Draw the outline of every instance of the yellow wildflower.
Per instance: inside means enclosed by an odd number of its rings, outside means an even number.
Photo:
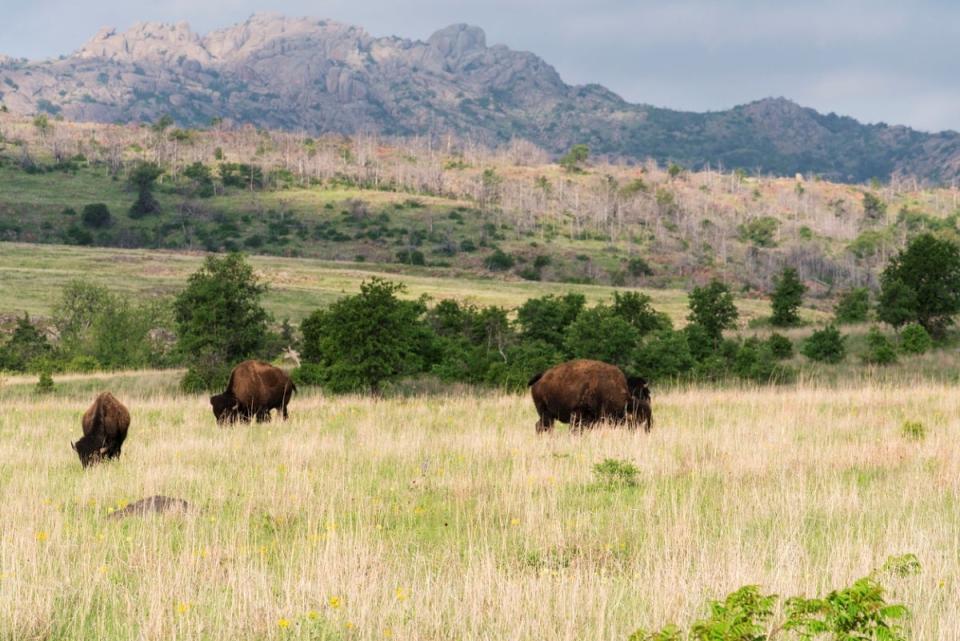
[[[178,614],[183,614],[187,613],[190,609],[190,604],[186,602],[179,602],[177,605],[176,610]]]
[[[39,531],[36,533],[36,537],[37,541],[41,542],[45,542],[48,538],[48,534],[44,531]]]
[[[280,629],[285,629],[289,628],[290,624],[289,620],[285,618],[280,618],[277,623],[278,627],[282,628]]]
[[[399,587],[396,590],[396,597],[398,601],[404,601],[407,597],[407,595],[403,588]]]
[[[338,609],[341,607],[342,603],[341,599],[337,596],[331,596],[328,601],[330,607],[334,609]]]

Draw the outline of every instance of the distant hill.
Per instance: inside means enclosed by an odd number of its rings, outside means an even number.
[[[778,174],[813,173],[835,181],[856,182],[902,174],[944,184],[960,178],[960,133],[927,134],[900,126],[864,125],[851,118],[819,113],[781,98],[762,100],[720,112],[690,113],[629,103],[600,85],[571,86],[563,82],[556,70],[535,54],[487,44],[483,30],[463,24],[440,29],[424,42],[393,37],[375,38],[360,28],[325,20],[258,14],[241,24],[199,36],[186,24],[142,23],[123,33],[104,28],[77,52],[56,60],[26,61],[0,56],[0,102],[16,113],[46,112],[79,121],[116,122],[154,121],[168,112],[182,125],[207,125],[214,117],[269,128],[324,133],[374,132],[398,136],[452,134],[491,145],[522,137],[557,155],[576,143],[587,143],[594,154],[677,163],[695,169],[708,165]]]

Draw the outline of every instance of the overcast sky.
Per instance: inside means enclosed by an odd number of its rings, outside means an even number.
[[[392,35],[423,39],[439,28],[459,21],[474,24],[486,30],[489,43],[535,52],[555,66],[568,83],[599,82],[631,101],[687,110],[719,110],[768,96],[783,96],[825,112],[835,111],[864,121],[906,125],[925,130],[960,129],[960,3],[955,0],[923,0],[895,2],[856,0],[769,1],[729,0],[323,0],[0,0],[0,53],[33,59],[71,53],[104,25],[123,29],[139,21],[187,21],[200,33],[245,20],[252,12],[265,11],[330,18],[364,27],[375,36]]]

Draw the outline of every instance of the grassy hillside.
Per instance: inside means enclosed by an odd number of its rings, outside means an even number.
[[[853,286],[872,284],[887,259],[912,235],[927,230],[957,236],[960,193],[955,189],[927,189],[911,180],[864,186],[829,183],[811,175],[788,179],[713,171],[689,172],[678,166],[616,165],[594,158],[568,171],[547,161],[541,151],[523,144],[495,152],[457,141],[381,140],[371,137],[312,139],[300,135],[220,127],[204,131],[49,122],[43,129],[19,117],[0,114],[0,240],[194,251],[243,250],[259,254],[381,264],[415,264],[539,281],[684,288],[716,276],[752,292],[767,292],[773,276],[786,264],[797,268],[815,296],[828,298]],[[154,190],[161,212],[136,219],[128,214],[137,194],[128,182],[132,171],[145,160],[164,169]],[[85,205],[105,203],[112,216],[101,228],[82,220]]]
[[[264,302],[277,319],[288,318],[297,322],[315,309],[326,305],[345,294],[358,292],[361,281],[376,275],[407,284],[406,297],[418,297],[425,294],[436,300],[447,298],[484,305],[498,305],[513,309],[529,298],[551,293],[561,294],[570,291],[582,293],[592,302],[609,299],[615,289],[608,286],[534,282],[483,276],[464,270],[369,264],[361,265],[309,259],[254,256],[249,260],[270,288]],[[200,266],[204,256],[199,253],[0,243],[0,312],[10,314],[26,311],[35,316],[49,315],[65,284],[74,278],[96,282],[132,297],[173,294],[184,287],[188,276]],[[656,308],[669,314],[677,324],[684,324],[688,312],[686,292],[681,290],[643,289],[651,297]],[[743,321],[769,315],[769,301],[762,299],[742,298],[737,301]],[[821,313],[808,309],[807,318],[822,318]]]
[[[917,576],[886,580],[888,598],[911,606],[910,639],[952,639],[960,624],[955,603],[960,569],[953,545],[960,535],[956,402],[952,387],[907,384],[718,391],[699,388],[655,394],[656,429],[649,435],[616,430],[534,436],[534,408],[526,396],[474,395],[379,400],[300,393],[285,424],[216,429],[206,399],[172,393],[173,376],[146,372],[93,382],[74,377],[48,398],[33,396],[31,380],[9,379],[0,391],[0,457],[3,461],[0,554],[0,637],[14,639],[487,639],[492,638],[625,639],[635,628],[689,622],[704,614],[704,603],[747,583],[787,596],[824,594],[870,572],[892,554],[914,552],[925,569]],[[67,442],[79,435],[79,417],[99,384],[113,388],[132,409],[132,428],[120,461],[83,471]],[[188,514],[109,520],[110,512],[154,493],[183,498],[196,508]],[[632,461],[639,469],[636,487],[599,485],[592,466],[608,458]],[[905,420],[923,423],[927,437],[915,441],[900,433]]]

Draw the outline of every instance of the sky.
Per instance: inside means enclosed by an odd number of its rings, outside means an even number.
[[[820,111],[850,115],[862,121],[906,125],[926,131],[960,130],[960,2],[949,0],[886,1],[882,0],[797,0],[793,2],[743,0],[201,0],[0,0],[0,54],[37,59],[71,53],[105,25],[124,29],[139,21],[188,22],[200,34],[244,20],[253,13],[263,11],[331,19],[362,26],[374,36],[394,35],[420,39],[449,24],[465,22],[484,28],[489,43],[535,52],[555,67],[568,84],[600,83],[632,102],[693,111],[719,110],[766,97],[785,97]]]

